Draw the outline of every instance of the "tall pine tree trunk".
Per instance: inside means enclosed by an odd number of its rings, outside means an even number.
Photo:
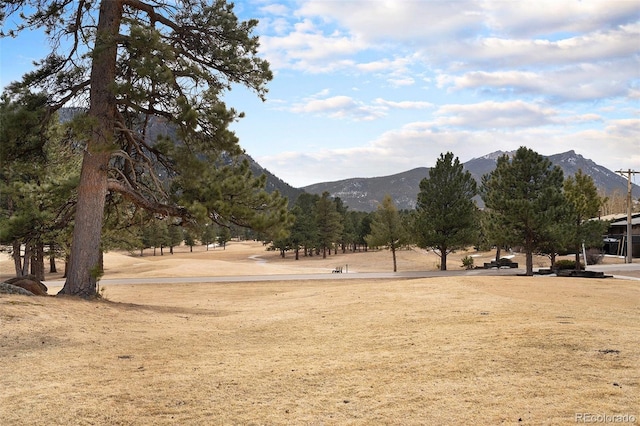
[[[19,240],[14,240],[12,246],[12,252],[13,250],[12,256],[14,261],[14,265],[16,276],[21,276],[22,274],[22,267],[21,248],[21,244]]]
[[[533,251],[528,249],[526,252],[526,275],[529,276],[533,276]]]
[[[397,264],[396,253],[396,249],[395,245],[392,244],[391,247],[392,256],[393,260],[393,272],[397,272]]]
[[[36,280],[44,281],[44,243],[38,241],[34,246],[31,255],[31,275],[35,276]]]
[[[56,273],[57,271],[56,263],[55,258],[55,247],[54,243],[50,243],[49,248],[50,269],[49,273]]]
[[[525,238],[525,247],[524,245],[526,256],[526,276],[533,276],[533,253],[535,248],[534,237],[531,232],[528,232]]]
[[[102,0],[100,6],[96,43],[94,48],[91,75],[90,106],[89,115],[94,121],[92,131],[88,138],[81,171],[69,267],[65,284],[60,293],[79,296],[86,298],[95,297],[98,272],[100,267],[100,243],[105,201],[108,186],[107,173],[109,160],[114,144],[116,101],[112,91],[116,73],[117,40],[122,14],[122,0]]]
[[[440,270],[442,271],[446,271],[447,269],[447,249],[445,248],[441,248],[441,259]]]
[[[26,276],[28,275],[30,270],[31,252],[32,251],[31,244],[30,242],[26,242],[25,245],[25,250],[24,254],[23,259],[22,269],[19,275],[20,276]]]

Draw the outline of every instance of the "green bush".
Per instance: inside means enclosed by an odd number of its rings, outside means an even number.
[[[461,259],[462,263],[462,267],[466,269],[473,269],[474,267],[474,259],[470,256],[465,256],[465,257]]]
[[[563,259],[555,262],[554,269],[559,270],[574,270],[576,269],[576,265],[575,260]],[[584,270],[584,265],[580,262],[580,268]]]

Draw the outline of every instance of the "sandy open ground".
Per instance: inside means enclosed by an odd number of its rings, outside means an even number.
[[[640,423],[640,281],[521,276],[508,276],[455,276],[413,279],[353,280],[306,280],[266,282],[117,285],[104,285],[104,301],[85,301],[72,298],[0,295],[0,425],[302,424],[317,425],[570,424],[600,420]],[[273,274],[326,272],[342,264],[352,272],[391,271],[389,252],[358,253],[294,261],[289,253],[286,260],[254,243],[232,243],[224,250],[190,252],[182,248],[174,255],[136,257],[123,254],[107,254],[105,278]],[[422,251],[400,252],[399,270],[435,269],[436,255]],[[478,255],[476,264],[490,260],[491,253]],[[0,267],[8,275],[11,264],[3,258]],[[448,269],[460,269],[460,260],[451,260]],[[60,286],[50,285],[53,295]]]

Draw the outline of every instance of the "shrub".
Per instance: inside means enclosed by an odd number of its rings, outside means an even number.
[[[554,269],[559,270],[572,270],[576,269],[576,265],[575,260],[563,259],[555,262]],[[584,269],[584,266],[581,262],[580,267],[582,269]]]
[[[474,267],[474,259],[470,256],[465,256],[465,257],[461,259],[462,263],[462,267],[466,269],[473,269]]]

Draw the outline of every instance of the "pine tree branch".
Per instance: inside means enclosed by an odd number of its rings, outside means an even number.
[[[175,31],[179,31],[180,27],[177,23],[170,20],[164,16],[156,12],[156,7],[150,4],[143,2],[139,0],[123,0],[123,4],[137,10],[145,12],[148,16],[150,20],[151,26],[155,26],[155,22],[159,22]]]
[[[126,199],[136,205],[148,211],[165,216],[176,217],[185,220],[191,220],[191,216],[187,209],[181,206],[168,205],[157,201],[153,201],[146,198],[132,188],[115,179],[108,179],[108,190],[119,193]]]

